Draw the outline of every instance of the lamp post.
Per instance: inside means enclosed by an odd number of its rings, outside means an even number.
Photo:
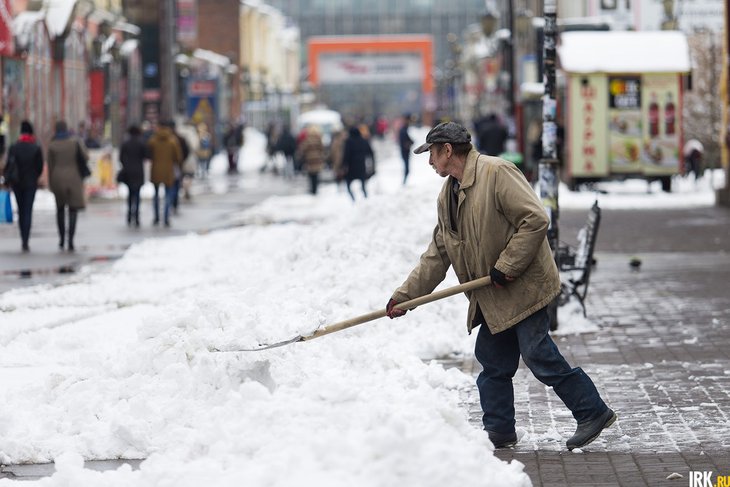
[[[555,73],[556,63],[557,28],[557,9],[556,0],[545,0],[544,11],[544,45],[543,49],[544,81],[543,109],[542,154],[539,164],[539,178],[540,196],[544,207],[550,219],[547,237],[555,259],[559,269],[560,262],[558,225],[559,217],[558,192],[559,182],[558,168],[560,163],[557,152],[557,131],[556,114],[557,110],[556,91],[556,77]],[[557,330],[557,302],[555,299],[548,307],[550,318],[550,329]]]
[[[510,34],[508,40],[506,38],[505,59],[509,81],[508,82],[507,105],[507,114],[510,121],[510,126],[514,126],[515,108],[515,81],[514,58],[515,45],[514,40],[515,30],[514,15],[513,0],[508,0],[507,5],[507,24]]]

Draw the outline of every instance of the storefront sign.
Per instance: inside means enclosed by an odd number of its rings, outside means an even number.
[[[573,177],[601,177],[609,174],[607,151],[606,122],[608,101],[608,89],[606,76],[601,75],[588,75],[584,76],[571,76],[570,81],[570,117],[569,121],[571,130],[569,158],[571,162],[570,166]]]
[[[197,17],[196,0],[177,0],[176,16],[176,30],[177,40],[181,45],[190,46],[194,45],[197,39]]]
[[[0,55],[7,56],[12,56],[14,53],[14,40],[12,30],[12,24],[13,20],[10,5],[10,0],[0,0]]]
[[[189,79],[187,85],[187,116],[194,124],[205,123],[211,132],[216,126],[217,114],[217,80],[211,80]]]
[[[392,82],[417,82],[421,80],[423,69],[422,61],[419,55],[390,55],[386,54],[370,55],[324,54],[319,61],[319,78],[322,83],[346,83],[350,84],[363,83]]]

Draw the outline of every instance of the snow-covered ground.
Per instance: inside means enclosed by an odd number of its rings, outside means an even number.
[[[426,305],[397,320],[379,320],[315,340],[260,352],[214,353],[211,348],[252,347],[312,332],[319,327],[381,308],[409,272],[428,243],[435,220],[435,199],[442,181],[427,165],[427,155],[413,156],[408,186],[401,187],[402,165],[394,145],[381,145],[377,174],[369,184],[370,198],[352,202],[342,186],[324,185],[320,194],[272,198],[234,218],[247,226],[205,235],[146,241],[132,247],[109,271],[86,271],[62,286],[18,289],[1,295],[0,360],[0,463],[56,461],[57,474],[36,483],[45,486],[97,485],[114,486],[229,486],[359,486],[530,485],[520,462],[504,463],[495,457],[486,435],[469,423],[460,401],[461,389],[474,387],[472,378],[455,369],[446,370],[432,358],[471,353],[474,337],[465,333],[466,302],[461,295]],[[609,183],[604,194],[572,193],[561,187],[561,206],[587,209],[597,196],[602,207],[662,207],[712,204],[712,183],[704,179],[696,184],[678,180],[679,192],[666,196],[657,189],[648,194],[644,183]],[[249,129],[242,157],[244,174],[255,174],[263,161],[264,137]],[[82,459],[146,458],[138,471],[126,466],[102,473],[84,469]],[[565,308],[560,327],[573,333],[596,328],[578,313]],[[223,159],[214,160],[214,172],[226,170]],[[451,272],[441,287],[458,284]]]

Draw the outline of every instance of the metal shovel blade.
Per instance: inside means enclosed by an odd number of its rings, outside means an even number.
[[[308,335],[299,335],[290,339],[272,344],[262,344],[255,348],[215,349],[211,349],[212,352],[245,352],[260,351],[284,346],[301,341],[306,341],[349,328],[353,326],[375,320],[386,316],[386,309],[381,309],[318,329]],[[404,310],[409,310],[421,305],[442,299],[457,294],[471,291],[491,284],[491,278],[488,276],[448,288],[398,304],[396,308]]]
[[[209,350],[215,352],[248,352],[259,351],[281,347],[297,342],[305,340],[301,335],[297,335],[296,337],[283,341],[271,344],[262,344],[255,348],[241,348],[221,349],[213,348]]]

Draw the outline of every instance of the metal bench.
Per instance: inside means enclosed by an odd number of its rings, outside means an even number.
[[[562,306],[568,302],[573,295],[577,298],[583,310],[583,315],[586,316],[585,299],[587,293],[591,271],[596,262],[593,256],[601,217],[601,211],[596,200],[590,210],[586,224],[580,231],[578,235],[578,247],[574,248],[567,245],[559,247],[558,257],[559,269],[561,273],[561,294],[558,298],[558,305]]]

